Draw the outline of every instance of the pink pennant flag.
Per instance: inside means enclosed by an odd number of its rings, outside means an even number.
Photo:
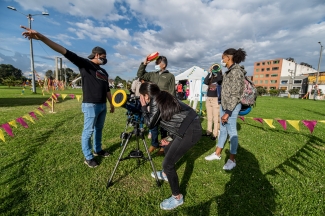
[[[31,112],[28,114],[36,120],[38,120],[38,119],[34,112]]]
[[[40,107],[37,108],[37,109],[43,112],[45,111]]]
[[[22,117],[20,117],[15,120],[23,126],[23,127],[28,128],[28,124],[24,121]]]
[[[74,94],[70,94],[70,96],[73,100],[75,97],[75,95]]]
[[[263,124],[263,119],[261,118],[253,118],[253,120],[257,121]]]
[[[58,93],[55,94],[57,98],[61,95]]]
[[[287,128],[286,120],[277,120],[281,125],[284,129],[285,131]]]
[[[245,121],[245,118],[242,116],[237,116],[243,121]]]
[[[13,132],[12,134],[12,130],[9,124],[7,123],[4,124],[0,126],[3,128],[4,128],[4,129],[8,134],[9,135],[12,137],[14,137]]]
[[[317,120],[310,120],[312,121],[306,120],[302,120],[302,122],[310,131],[312,133],[317,123]]]
[[[43,105],[47,107],[49,106],[48,103],[44,102]]]

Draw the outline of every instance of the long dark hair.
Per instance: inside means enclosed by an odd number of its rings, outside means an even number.
[[[169,93],[165,91],[160,91],[159,87],[156,84],[148,82],[146,82],[141,84],[139,91],[139,93],[143,95],[147,94],[150,98],[150,100],[155,100],[160,111],[162,120],[167,121],[171,119],[173,115],[180,112],[181,108],[179,103],[175,97]]]
[[[240,48],[237,50],[233,48],[228,48],[230,49],[225,50],[223,54],[228,55],[232,55],[233,57],[233,62],[237,63],[238,65],[240,62],[244,62],[246,57],[247,56],[246,51],[245,51],[241,48]]]

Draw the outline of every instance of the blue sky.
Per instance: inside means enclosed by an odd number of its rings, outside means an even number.
[[[293,57],[298,63],[305,62],[317,69],[320,49],[319,40],[325,47],[325,0],[234,0],[230,1],[186,0],[167,0],[163,1],[141,0],[57,0],[53,1],[35,0],[1,0],[0,5],[0,64],[11,64],[20,69],[27,74],[30,70],[30,52],[29,41],[21,36],[22,30],[19,25],[28,25],[28,18],[17,12],[6,8],[11,5],[24,14],[39,14],[44,11],[49,13],[49,16],[35,15],[31,27],[70,50],[85,58],[90,54],[93,47],[98,46],[105,48],[107,52],[108,62],[104,67],[112,78],[119,76],[125,79],[135,78],[138,67],[147,54],[157,51],[168,58],[168,69],[176,75],[195,65],[207,69],[211,64],[220,62],[222,52],[228,48],[244,48],[248,55],[244,64],[250,76],[253,72],[253,63],[260,60]],[[55,66],[54,58],[60,55],[53,51],[41,42],[33,40],[35,69],[39,74],[43,74],[49,69],[54,70]],[[66,66],[78,72],[77,68],[67,60],[62,59]],[[320,69],[325,72],[325,49]],[[154,65],[149,65],[148,70],[153,69]]]

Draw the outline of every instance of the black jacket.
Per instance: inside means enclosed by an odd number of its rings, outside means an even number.
[[[159,122],[160,122],[160,126],[170,133],[168,134],[172,136],[174,135],[179,137],[182,138],[188,127],[192,122],[192,121],[198,117],[197,113],[190,107],[182,102],[178,101],[181,107],[181,111],[178,113],[173,115],[171,119],[169,121],[165,121],[161,119],[161,116],[160,111],[157,104],[155,100],[155,98],[151,98],[150,102],[148,106],[150,107],[150,111],[148,111],[147,106],[143,106],[142,108],[144,119],[145,124],[147,125],[149,129],[152,129]]]

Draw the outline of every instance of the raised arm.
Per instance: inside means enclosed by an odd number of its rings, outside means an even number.
[[[65,48],[58,44],[54,42],[45,36],[38,32],[34,30],[28,28],[24,26],[19,26],[27,31],[25,31],[22,34],[25,38],[39,40],[46,44],[48,46],[55,51],[62,54],[63,55],[65,55],[67,51]]]

